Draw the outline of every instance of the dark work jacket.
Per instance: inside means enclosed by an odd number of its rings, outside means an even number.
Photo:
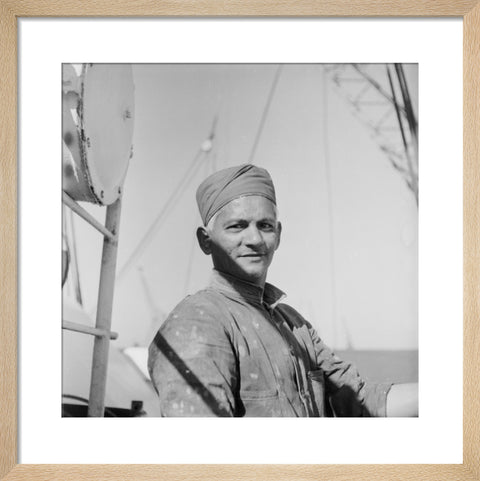
[[[162,416],[246,416],[269,417],[346,416],[385,416],[387,394],[392,384],[369,384],[362,379],[353,365],[340,359],[324,344],[310,324],[296,310],[280,302],[285,296],[280,290],[267,283],[264,289],[214,270],[212,282],[208,288],[186,298],[174,309],[158,332],[149,349],[149,369],[151,378],[159,396]]]

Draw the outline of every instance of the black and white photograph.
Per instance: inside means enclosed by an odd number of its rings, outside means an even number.
[[[62,68],[62,266],[61,279],[62,301],[62,417],[418,417],[418,215],[421,193],[419,178],[419,113],[418,64],[414,63],[197,63],[63,63]]]

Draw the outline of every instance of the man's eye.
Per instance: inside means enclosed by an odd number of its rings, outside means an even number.
[[[242,225],[240,224],[234,224],[227,226],[227,229],[230,230],[238,230],[242,228]]]
[[[274,230],[274,225],[270,223],[262,223],[260,226],[261,229],[264,230],[269,231]]]

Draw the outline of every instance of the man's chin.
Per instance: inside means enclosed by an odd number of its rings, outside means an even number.
[[[263,285],[266,277],[267,268],[263,265],[255,263],[243,263],[237,262],[230,265],[216,265],[217,270],[225,273],[244,281],[258,285]]]

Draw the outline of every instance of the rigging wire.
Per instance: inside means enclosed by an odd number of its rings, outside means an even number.
[[[378,145],[381,151],[385,153],[394,169],[399,172],[414,196],[418,208],[418,126],[408,90],[407,82],[402,64],[394,64],[397,76],[392,87],[392,79],[386,78],[387,82],[391,81],[385,91],[380,83],[367,73],[366,65],[361,67],[357,64],[350,64],[357,74],[361,76],[368,86],[374,88],[377,94],[381,95],[390,106],[378,120],[370,119],[362,108],[362,104],[370,106],[379,102],[373,101],[366,102],[361,100],[366,91],[365,87],[360,89],[353,98],[343,86],[346,81],[357,82],[360,78],[353,78],[335,73],[333,79],[339,90],[346,90],[342,95],[355,109],[352,113],[359,121],[372,131],[372,137]],[[398,100],[394,89],[398,88],[398,83],[404,100],[403,106]],[[386,123],[391,117],[395,116],[394,126]],[[405,121],[410,129],[410,136],[406,138],[406,134]],[[390,74],[388,64],[385,65],[388,78]],[[332,67],[330,71],[338,72],[339,67]]]
[[[178,185],[174,190],[145,234],[123,266],[120,270],[117,276],[117,281],[121,280],[127,272],[139,258],[150,242],[163,222],[166,215],[175,202],[183,193],[201,164],[199,160],[204,151],[200,148],[195,155],[193,161],[192,161]]]
[[[403,98],[408,122],[413,140],[418,149],[418,123],[416,119],[412,104],[407,82],[402,64],[394,64],[396,72],[398,77]]]
[[[117,276],[117,281],[121,280],[132,266],[136,262],[147,247],[156,233],[162,225],[165,219],[167,214],[174,205],[175,201],[179,199],[185,191],[202,164],[200,157],[207,157],[212,147],[212,142],[214,138],[216,125],[218,115],[214,119],[211,132],[208,138],[203,142],[178,185],[174,190],[141,240],[131,254],[120,270]]]
[[[330,270],[332,297],[332,308],[333,328],[332,345],[336,347],[337,337],[337,295],[336,286],[335,263],[334,223],[333,210],[333,205],[332,184],[329,151],[328,112],[327,72],[324,66],[323,71],[323,98],[324,102],[323,117],[323,140],[325,164],[325,175],[327,198],[327,205],[329,229],[330,256]]]
[[[249,158],[248,163],[252,163],[257,149],[258,145],[265,123],[271,104],[278,82],[283,65],[279,65],[276,71],[267,99],[257,131],[256,135]]]
[[[412,141],[413,147],[413,152],[416,171],[418,171],[418,125],[412,105],[407,82],[402,64],[395,64],[395,68],[399,82],[402,95],[404,102],[408,124]],[[417,192],[418,190],[418,184],[417,186]]]
[[[406,158],[407,160],[407,164],[410,176],[410,180],[411,188],[414,194],[417,205],[418,207],[418,186],[416,180],[416,176],[413,170],[412,160],[410,154],[408,147],[401,115],[400,114],[400,110],[395,91],[389,67],[387,66],[387,73],[392,94],[394,101],[395,110],[396,112],[400,130]]]
[[[197,245],[197,241],[196,236],[194,231],[192,238],[192,241],[188,260],[187,265],[187,269],[185,281],[184,290],[185,294],[188,294],[188,290],[191,278],[194,257],[195,255],[195,249]],[[213,154],[205,163],[205,178],[211,173],[215,172],[215,166],[214,161],[215,157]]]

